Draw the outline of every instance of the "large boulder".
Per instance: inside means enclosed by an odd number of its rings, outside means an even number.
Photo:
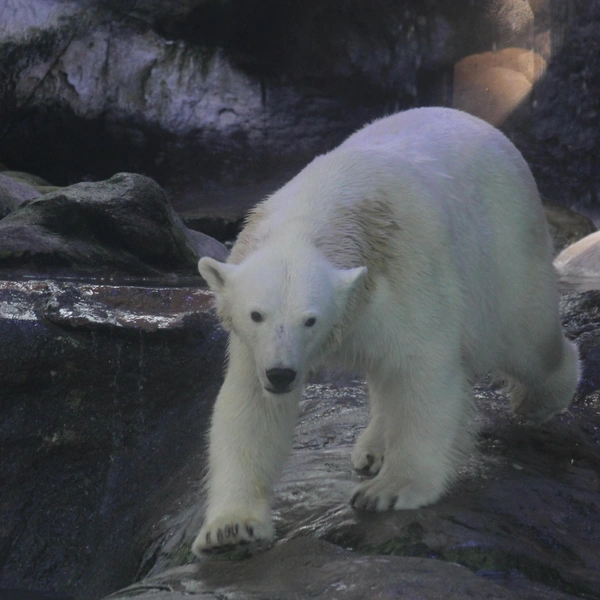
[[[4,591],[17,588],[69,594],[80,600],[94,600],[134,581],[145,550],[152,541],[152,529],[164,515],[162,508],[181,496],[183,481],[178,479],[187,468],[189,480],[197,480],[202,472],[204,436],[212,404],[221,382],[225,335],[217,323],[209,293],[201,288],[149,288],[39,281],[19,283],[0,281],[0,449],[0,598],[14,598]],[[30,597],[15,591],[15,599]]]
[[[123,173],[103,182],[77,184],[33,199],[21,205],[0,221],[0,269],[10,273],[15,272],[33,274],[53,273],[94,275],[108,278],[122,275],[197,276],[196,266],[199,256],[209,255],[223,260],[228,253],[225,247],[208,236],[187,229],[173,210],[163,190],[152,180],[144,176]]]

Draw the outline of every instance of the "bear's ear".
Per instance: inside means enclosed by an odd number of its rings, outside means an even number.
[[[336,289],[347,297],[357,286],[367,274],[367,268],[363,266],[357,268],[337,270],[336,277]]]
[[[198,269],[201,275],[205,280],[213,292],[218,293],[223,292],[228,278],[235,268],[235,266],[220,262],[210,257],[204,257],[199,260]]]

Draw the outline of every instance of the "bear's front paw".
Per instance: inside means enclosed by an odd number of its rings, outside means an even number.
[[[374,449],[367,449],[356,446],[351,455],[351,460],[353,465],[356,470],[366,472],[372,475],[376,475],[380,471],[383,464],[384,457],[382,452],[380,452]]]
[[[415,509],[436,502],[443,493],[443,489],[438,489],[428,485],[420,485],[414,482],[382,478],[380,473],[376,478],[365,482],[358,486],[353,495],[350,502],[351,506],[356,509],[381,512],[391,510]]]
[[[365,430],[360,435],[353,449],[351,456],[351,460],[353,465],[356,470],[366,472],[372,475],[376,475],[382,469],[384,458],[384,432],[380,424],[380,419],[373,419]]]
[[[224,549],[240,544],[263,542],[272,539],[274,531],[271,521],[262,521],[255,517],[234,512],[204,523],[192,546],[192,552],[197,556],[201,556],[202,552]]]

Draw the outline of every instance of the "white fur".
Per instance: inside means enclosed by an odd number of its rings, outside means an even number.
[[[351,501],[356,508],[376,510],[416,508],[437,501],[454,478],[457,464],[472,445],[472,380],[490,370],[512,382],[514,411],[540,422],[569,405],[579,378],[577,349],[562,336],[549,239],[536,185],[522,156],[502,134],[481,120],[451,109],[431,108],[408,111],[380,120],[360,130],[335,150],[314,160],[301,173],[253,211],[226,265],[203,257],[198,268],[215,293],[218,311],[230,333],[227,376],[215,406],[210,434],[207,511],[203,526],[192,548],[195,552],[240,542],[268,539],[274,534],[269,510],[273,485],[289,452],[302,388],[309,370],[325,360],[363,371],[368,380],[371,399],[371,419],[352,453],[353,465],[376,476],[359,486]],[[298,375],[281,394],[271,393],[268,369],[293,369]]]

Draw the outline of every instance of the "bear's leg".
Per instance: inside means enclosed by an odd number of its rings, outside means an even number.
[[[580,367],[577,347],[560,333],[553,338],[555,339],[537,347],[522,348],[509,353],[508,365],[504,369],[504,373],[508,376],[510,383],[511,406],[514,412],[532,421],[539,423],[546,421],[569,405],[578,385],[580,374]]]
[[[472,441],[473,413],[472,390],[459,362],[452,356],[446,361],[433,361],[424,354],[421,361],[411,356],[412,365],[408,372],[369,376],[369,386],[372,399],[380,406],[384,433],[385,459],[380,471],[373,479],[363,482],[354,493],[351,503],[354,508],[381,511],[392,509],[414,509],[437,501],[455,476],[458,463],[471,448]]]
[[[368,472],[369,474],[376,475],[380,470],[383,464],[384,456],[385,417],[381,413],[381,408],[378,401],[378,396],[371,394],[370,401],[371,402],[369,423],[366,429],[360,435],[355,445],[351,455],[351,460],[355,470]]]
[[[207,481],[207,506],[203,525],[191,549],[198,556],[202,551],[244,543],[270,539],[274,535],[270,511],[270,502],[273,485],[291,448],[293,431],[297,417],[301,388],[281,396],[267,396],[257,377],[253,358],[241,340],[232,333],[229,345],[229,363],[225,380],[214,407],[209,439],[209,461]]]

